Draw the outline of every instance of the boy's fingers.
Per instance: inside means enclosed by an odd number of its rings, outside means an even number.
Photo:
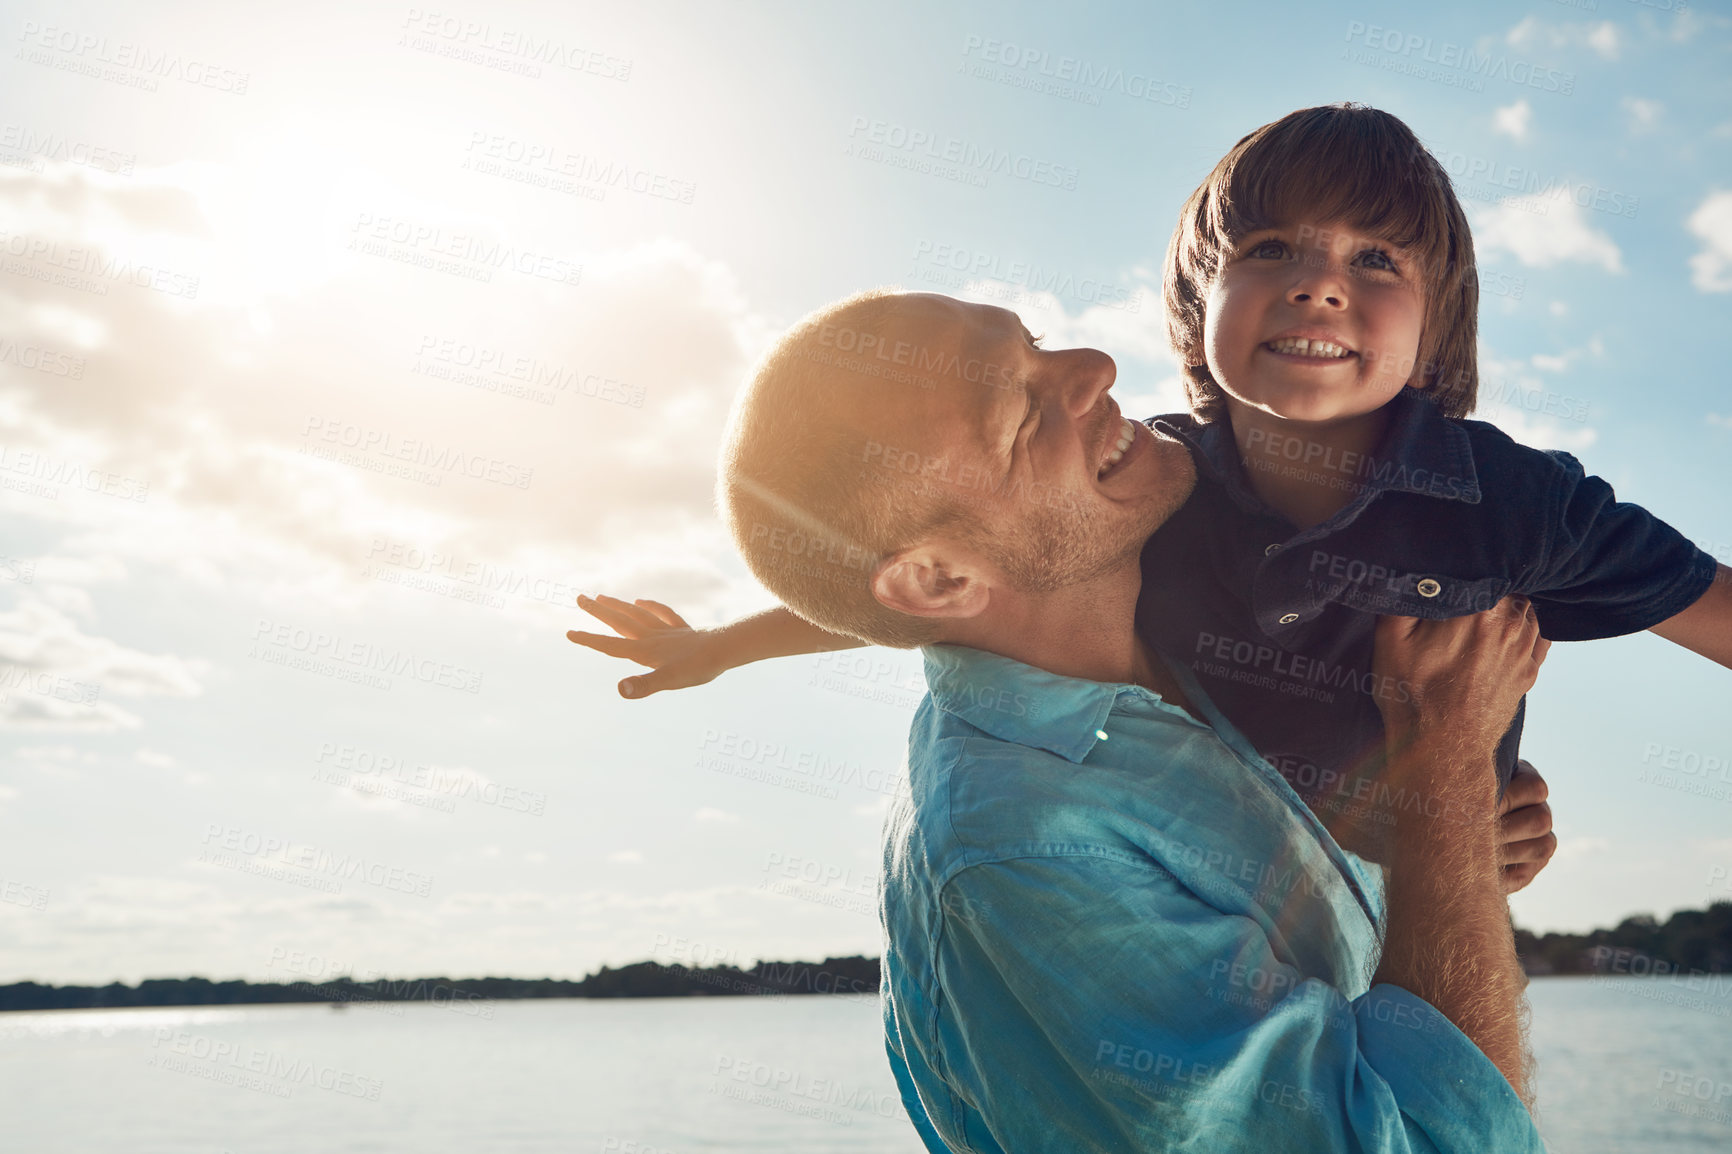
[[[1501,833],[1505,845],[1513,845],[1529,840],[1546,836],[1551,833],[1553,821],[1549,805],[1540,803],[1518,808],[1501,818]]]
[[[670,675],[664,670],[656,670],[651,672],[624,679],[619,684],[619,691],[622,697],[633,699],[645,697],[660,691],[686,687],[690,683]]]
[[[630,619],[643,631],[659,628],[662,623],[653,615],[633,604],[618,598],[600,594],[595,600],[609,609]]]
[[[566,637],[571,641],[613,657],[628,659],[647,666],[650,662],[644,659],[644,648],[641,642],[634,639],[587,633],[579,631],[568,631]]]
[[[1521,891],[1537,877],[1542,867],[1542,864],[1525,863],[1503,867],[1503,891],[1507,896]]]
[[[589,599],[579,603],[581,608],[624,637],[637,638],[647,631],[636,618],[624,612],[615,604],[597,599]]]
[[[1556,834],[1547,833],[1537,837],[1507,844],[1503,847],[1502,860],[1505,866],[1547,862],[1555,852],[1557,844]]]
[[[652,613],[668,626],[679,628],[690,628],[681,616],[669,607],[659,602],[648,599],[638,599],[636,604]]]
[[[1546,801],[1549,795],[1549,788],[1544,779],[1530,763],[1524,760],[1518,760],[1499,806],[1499,814],[1506,814],[1524,807]]]

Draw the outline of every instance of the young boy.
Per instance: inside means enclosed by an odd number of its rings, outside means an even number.
[[[1170,334],[1185,370],[1192,414],[1151,420],[1188,444],[1199,467],[1196,492],[1146,549],[1138,630],[1171,661],[1185,662],[1215,702],[1323,818],[1361,819],[1375,786],[1384,741],[1377,695],[1408,692],[1372,677],[1371,644],[1376,614],[1437,618],[1477,613],[1512,592],[1530,597],[1548,640],[1584,640],[1650,630],[1732,668],[1732,582],[1725,568],[1640,507],[1615,502],[1611,488],[1566,454],[1522,447],[1491,425],[1463,419],[1476,401],[1477,286],[1469,227],[1443,170],[1397,117],[1361,106],[1301,109],[1243,138],[1187,201],[1168,252],[1164,286]],[[725,669],[767,657],[858,645],[778,609],[711,631],[692,631],[665,605],[579,600],[627,639],[571,632],[571,640],[657,668],[656,674],[620,683],[625,696],[704,682]],[[1516,764],[1520,712],[1499,753],[1500,793]]]

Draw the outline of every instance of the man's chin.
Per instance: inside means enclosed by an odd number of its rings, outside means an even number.
[[[1139,502],[1137,523],[1138,545],[1162,526],[1188,500],[1195,488],[1197,480],[1195,463],[1187,447],[1183,443],[1156,433],[1157,443],[1152,447],[1146,502]]]

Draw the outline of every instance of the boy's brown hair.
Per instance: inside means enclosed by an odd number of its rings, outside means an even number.
[[[1463,418],[1473,409],[1477,394],[1477,315],[1479,291],[1470,229],[1446,171],[1399,118],[1363,105],[1346,103],[1298,110],[1241,138],[1187,200],[1167,251],[1163,287],[1170,341],[1181,362],[1192,411],[1204,421],[1224,415],[1224,394],[1209,372],[1203,352],[1206,304],[1212,282],[1241,239],[1254,231],[1298,222],[1340,220],[1406,247],[1424,291],[1425,317],[1417,363],[1410,378],[1448,417]]]

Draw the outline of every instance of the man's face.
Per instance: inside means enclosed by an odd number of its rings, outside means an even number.
[[[1094,577],[1138,552],[1146,538],[1188,498],[1195,481],[1194,466],[1184,446],[1122,416],[1109,393],[1117,368],[1108,355],[1093,349],[1045,350],[1010,310],[931,294],[914,294],[894,336],[910,345],[910,366],[932,387],[901,386],[907,405],[882,406],[868,420],[883,443],[866,468],[962,505],[969,513],[965,536],[1003,569],[1013,586],[1029,591],[1048,591]]]
[[[1228,258],[1212,285],[1206,306],[1205,353],[1210,372],[1226,394],[1242,404],[1289,420],[1323,422],[1359,416],[1384,406],[1415,375],[1425,304],[1418,262],[1413,254],[1377,236],[1333,221],[1282,226],[1251,233]]]

